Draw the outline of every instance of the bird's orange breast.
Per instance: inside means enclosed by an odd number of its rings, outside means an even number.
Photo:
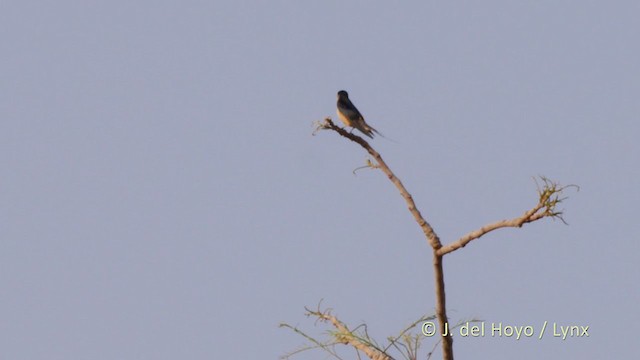
[[[337,114],[339,118],[345,126],[349,127],[353,127],[353,126],[349,118],[343,114],[339,109],[337,112]]]

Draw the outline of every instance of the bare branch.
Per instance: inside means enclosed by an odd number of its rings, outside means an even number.
[[[424,233],[431,247],[436,250],[442,247],[440,240],[432,227],[423,217],[417,207],[411,195],[406,189],[402,183],[395,175],[384,161],[379,153],[371,147],[367,141],[360,137],[351,133],[340,127],[335,125],[330,118],[325,118],[323,122],[316,123],[316,131],[324,129],[328,129],[333,130],[352,141],[357,143],[365,149],[375,160],[377,164],[369,163],[370,167],[381,169],[400,192],[401,196],[404,198],[409,210]]]
[[[381,169],[396,187],[407,204],[408,209],[423,232],[427,240],[433,251],[433,261],[435,282],[436,302],[436,314],[440,329],[445,329],[448,321],[446,313],[446,304],[443,268],[442,263],[443,257],[436,252],[442,247],[442,243],[432,227],[423,217],[417,207],[411,195],[385,162],[377,151],[372,148],[367,141],[358,136],[348,132],[342,128],[335,125],[330,118],[325,118],[323,122],[316,123],[316,131],[327,129],[333,130],[352,141],[357,143],[365,149],[375,160],[377,164],[370,164],[371,167]],[[453,360],[453,338],[450,334],[442,334],[442,343],[443,359],[448,360]]]
[[[560,198],[560,194],[568,187],[580,188],[576,185],[561,186],[540,175],[541,185],[536,182],[539,199],[538,203],[531,209],[525,212],[522,216],[508,220],[502,220],[482,227],[465,235],[453,243],[444,246],[436,251],[440,255],[444,255],[464,247],[470,242],[479,238],[490,232],[501,228],[512,227],[522,227],[524,224],[536,221],[546,217],[557,218],[566,223],[562,217],[562,211],[556,209],[557,205],[561,203],[566,198]]]

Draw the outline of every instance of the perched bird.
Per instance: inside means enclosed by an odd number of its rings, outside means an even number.
[[[367,124],[364,118],[355,106],[350,100],[346,91],[342,90],[337,93],[337,115],[344,124],[345,126],[357,129],[367,136],[373,138],[374,133],[383,136],[377,130]]]

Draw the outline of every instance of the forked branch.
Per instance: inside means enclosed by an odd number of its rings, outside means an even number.
[[[576,185],[561,186],[541,176],[542,185],[538,184],[539,201],[536,205],[521,216],[513,219],[495,222],[465,235],[453,243],[443,246],[439,238],[429,223],[424,219],[413,200],[410,194],[384,161],[378,152],[370,146],[368,142],[362,138],[349,132],[333,123],[330,118],[326,118],[321,122],[317,122],[316,130],[329,129],[335,131],[342,136],[360,145],[372,156],[376,163],[367,160],[367,166],[382,170],[396,187],[405,201],[411,214],[422,230],[433,251],[433,261],[435,281],[436,303],[436,314],[441,331],[447,328],[446,302],[443,266],[443,257],[447,254],[462,248],[472,241],[494,230],[507,227],[520,227],[524,224],[536,221],[546,217],[557,218],[564,222],[561,211],[556,208],[565,198],[561,198],[560,194],[567,188]],[[452,338],[450,334],[441,334],[443,359],[453,360]],[[335,319],[328,316],[324,320],[331,321],[338,328],[343,325]],[[351,343],[350,337],[342,337],[344,341]]]

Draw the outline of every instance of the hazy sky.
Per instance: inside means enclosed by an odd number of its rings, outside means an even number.
[[[451,322],[472,318],[540,329],[544,321],[589,327],[589,337],[557,339],[478,337],[453,339],[456,358],[583,359],[638,357],[635,325],[640,321],[639,253],[640,145],[640,4],[636,1],[404,1],[6,1],[0,10],[0,359],[274,359],[305,344],[304,338],[277,326],[285,321],[321,338],[327,328],[304,317],[304,306],[314,307],[321,301],[352,327],[366,321],[370,334],[382,341],[434,307],[431,251],[397,191],[381,172],[368,170],[351,173],[368,159],[362,149],[326,130],[312,137],[313,121],[335,116],[336,91],[346,89],[369,123],[398,143],[380,138],[371,141],[413,195],[421,211],[446,244],[489,222],[521,215],[538,201],[532,176],[544,175],[562,184],[580,184],[580,191],[569,190],[562,207],[569,226],[549,219],[491,234],[444,258],[448,307]],[[327,359],[326,353],[310,350],[296,359]],[[425,338],[422,356],[436,340]]]

